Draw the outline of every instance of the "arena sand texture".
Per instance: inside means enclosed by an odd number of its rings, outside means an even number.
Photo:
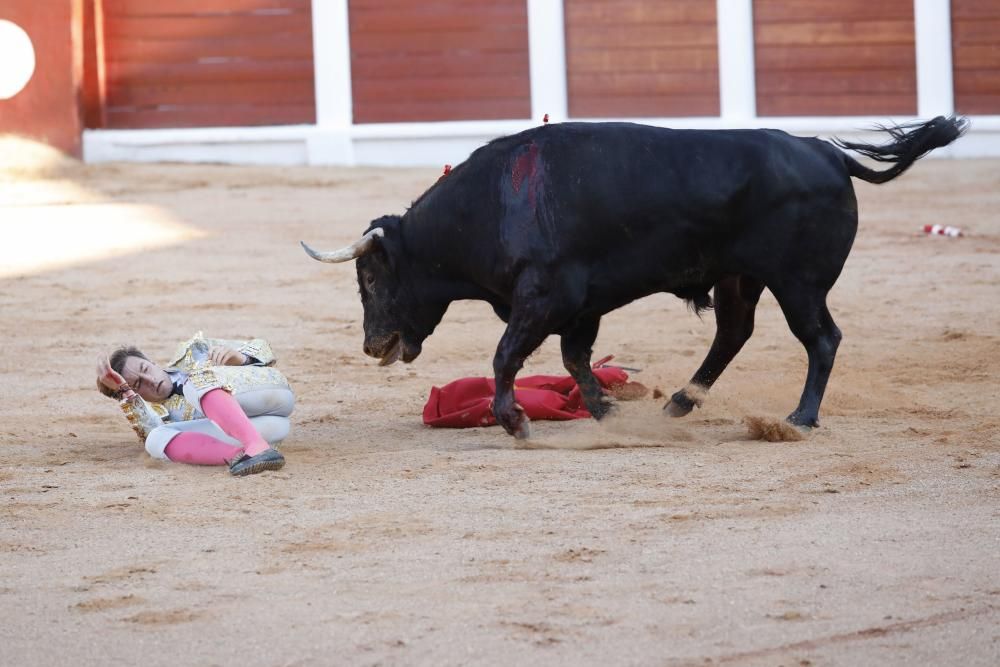
[[[455,303],[415,364],[380,368],[362,353],[361,310],[353,267],[318,264],[303,255],[300,238],[324,250],[349,243],[379,214],[398,212],[437,178],[439,170],[260,168],[160,165],[79,165],[21,146],[0,173],[2,384],[0,543],[0,664],[464,665],[469,664],[996,665],[1000,660],[1000,161],[925,160],[885,187],[857,183],[862,219],[859,238],[829,304],[845,335],[822,412],[822,427],[796,443],[751,440],[747,418],[759,434],[795,406],[805,373],[805,355],[767,292],[761,302],[756,333],[700,409],[682,421],[661,415],[662,399],[627,402],[610,422],[537,423],[528,449],[496,429],[432,430],[421,425],[421,408],[432,385],[487,372],[502,326],[485,303]],[[282,472],[232,479],[225,470],[152,462],[113,405],[94,390],[95,357],[113,343],[135,342],[160,361],[197,329],[218,336],[263,336],[271,341],[299,399]],[[637,302],[606,317],[594,352],[643,369],[634,379],[669,393],[684,385],[708,348],[715,327],[711,313],[702,321],[664,294]],[[556,338],[529,360],[525,373],[562,373]],[[918,230],[930,222],[967,228],[965,238],[926,237]]]

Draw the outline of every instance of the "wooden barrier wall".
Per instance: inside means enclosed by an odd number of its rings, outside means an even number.
[[[1000,0],[951,0],[954,96],[956,112],[962,114],[1000,114]]]
[[[914,115],[917,110],[913,0],[753,0],[754,17],[757,114],[761,116]]]
[[[720,111],[716,11],[716,2],[700,0],[564,0],[568,98],[569,114],[574,117],[639,117],[716,116]]]
[[[316,0],[32,0],[8,0],[0,6],[0,16],[23,22],[35,42],[39,70],[24,92],[0,104],[0,131],[25,132],[73,152],[79,151],[80,116],[93,128],[138,128],[312,124],[316,120],[311,8]],[[531,117],[527,0],[349,0],[354,123],[508,119]],[[914,116],[917,111],[913,0],[753,0],[758,116]],[[716,116],[720,112],[716,4],[710,0],[564,0],[568,107],[571,118]],[[963,114],[1000,114],[1000,0],[951,0],[955,110]],[[51,19],[39,19],[51,7]]]
[[[98,30],[103,31],[104,68],[103,113],[88,109],[88,121],[110,128],[139,128],[270,125],[315,122],[314,70],[312,56],[311,0],[92,0],[96,5]],[[95,83],[87,89],[93,96]]]
[[[528,46],[527,9],[525,0],[350,0],[350,36],[354,123],[529,118],[531,112]]]

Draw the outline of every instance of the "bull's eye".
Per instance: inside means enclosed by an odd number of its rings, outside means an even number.
[[[365,277],[365,282],[366,286],[370,289],[374,287],[375,281],[375,276],[371,274],[367,274]]]

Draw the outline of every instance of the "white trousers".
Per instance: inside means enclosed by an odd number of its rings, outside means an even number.
[[[294,408],[295,396],[289,388],[276,386],[248,390],[233,395],[263,439],[273,446],[279,443],[288,435],[290,428],[289,417]],[[154,458],[168,460],[164,451],[171,440],[182,432],[198,432],[238,447],[242,444],[228,435],[209,418],[167,423],[150,432],[145,441],[146,451]]]

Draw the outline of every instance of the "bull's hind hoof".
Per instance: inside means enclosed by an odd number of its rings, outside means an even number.
[[[530,421],[525,417],[521,423],[517,426],[513,432],[514,439],[523,440],[528,440],[530,437]]]
[[[694,400],[689,397],[682,389],[671,396],[671,400],[664,406],[664,411],[670,416],[676,418],[683,417],[689,414],[697,404]]]

